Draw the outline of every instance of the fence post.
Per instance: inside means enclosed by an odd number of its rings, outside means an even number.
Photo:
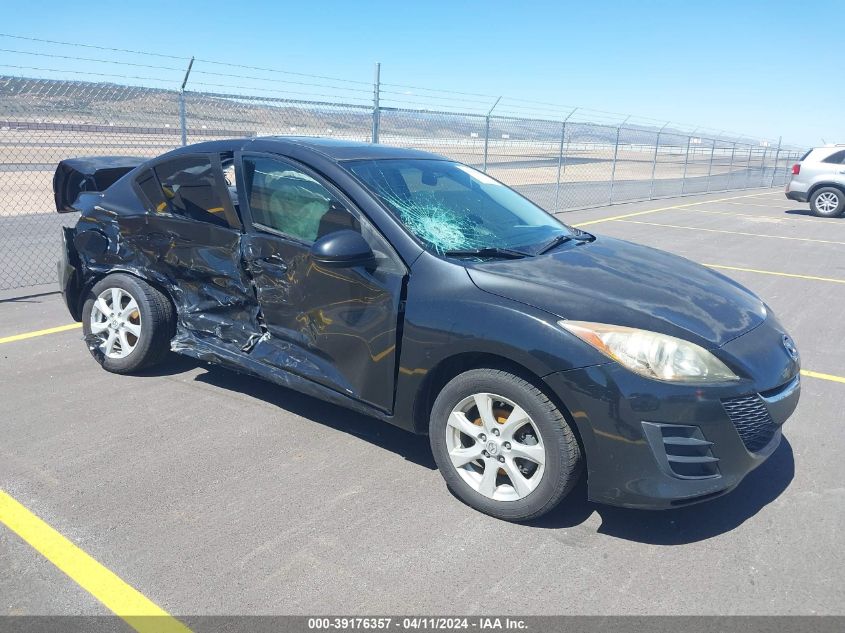
[[[555,198],[555,203],[554,205],[555,211],[558,211],[559,194],[561,182],[561,176],[565,158],[564,157],[564,150],[566,127],[567,122],[578,108],[576,107],[570,112],[561,124],[561,132],[559,152]]]
[[[184,147],[187,143],[186,114],[186,108],[184,91],[180,89],[179,96],[179,112],[181,135],[181,145]]]
[[[733,141],[732,149],[728,173],[729,175],[728,185],[727,189],[729,190],[732,188],[733,176],[733,171],[732,169],[734,161],[736,146],[736,141]]]
[[[774,163],[774,167],[771,180],[770,187],[775,187],[775,180],[778,168],[778,164],[782,141],[782,137],[779,137],[779,139]]]
[[[761,162],[761,177],[759,186],[762,187],[765,181],[765,163],[768,146],[764,146],[764,150]]]
[[[688,142],[686,150],[682,179],[682,184],[681,195],[684,195],[685,191],[686,179],[689,156],[690,146],[692,139],[691,134],[688,138]]]
[[[193,55],[190,60],[180,88],[179,97],[179,108],[181,137],[181,143],[183,147],[187,145],[187,117],[185,97],[185,89],[194,61]]]
[[[554,210],[558,211],[559,194],[561,182],[561,177],[563,158],[564,146],[565,140],[566,122],[564,121],[561,125],[561,131],[559,149],[559,153],[557,169],[556,187],[555,194]]]
[[[375,144],[379,144],[380,111],[380,107],[379,103],[380,99],[380,63],[376,61],[374,70],[373,99],[372,127],[371,142]]]
[[[653,200],[653,196],[655,181],[656,165],[660,140],[661,135],[664,129],[668,126],[669,122],[667,121],[660,129],[657,134],[654,153],[653,156],[653,163],[652,167],[649,200]]]
[[[488,165],[488,150],[489,142],[490,122],[490,118],[493,111],[502,97],[500,95],[496,100],[488,112],[485,118],[485,136],[484,143],[483,166],[483,170],[486,174]]]
[[[483,170],[486,174],[488,166],[488,149],[489,141],[490,119],[489,113],[485,118],[485,135],[484,140],[483,163]]]
[[[616,140],[615,142],[610,185],[609,200],[609,204],[613,205],[613,196],[615,179],[615,175],[621,131],[622,127],[630,117],[629,115],[617,128]]]
[[[748,183],[750,175],[750,171],[753,149],[754,146],[749,144],[749,155],[748,160],[746,166],[745,181],[743,189],[748,188]]]
[[[715,152],[716,144],[716,139],[712,140],[711,154],[708,167],[707,184],[706,191],[709,192],[710,190],[711,178],[713,161]]]

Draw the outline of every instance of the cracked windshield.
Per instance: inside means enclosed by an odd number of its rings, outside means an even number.
[[[571,229],[517,193],[481,172],[464,165],[447,161],[421,159],[417,160],[389,160],[357,161],[348,164],[349,169],[367,185],[423,244],[429,250],[441,255],[470,255],[495,256],[494,251],[518,256],[536,254],[544,245],[558,237],[574,235]]]

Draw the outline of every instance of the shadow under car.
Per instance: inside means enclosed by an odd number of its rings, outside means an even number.
[[[547,515],[523,525],[532,529],[562,529],[575,527],[585,522],[596,511],[602,520],[598,533],[626,540],[657,545],[676,545],[705,540],[733,530],[752,517],[786,491],[794,476],[794,458],[791,446],[785,437],[771,457],[748,475],[733,491],[709,501],[668,510],[638,510],[593,503],[587,499],[586,478],[583,472],[578,483],[563,502]],[[362,439],[394,453],[415,464],[434,470],[436,465],[426,436],[412,434],[373,418],[266,381],[172,353],[166,363],[135,374],[141,376],[163,376],[180,374],[202,366],[206,371],[195,376],[197,381],[250,396],[317,423]]]

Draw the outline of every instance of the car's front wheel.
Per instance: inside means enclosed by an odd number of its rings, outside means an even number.
[[[82,320],[85,339],[93,356],[106,370],[116,373],[128,373],[156,363],[168,352],[174,328],[174,313],[172,305],[162,293],[142,280],[127,274],[109,274],[92,287],[83,306]]]
[[[839,217],[845,210],[845,196],[839,189],[832,187],[824,187],[814,192],[811,197],[810,202],[811,209],[814,215],[822,217]]]
[[[483,512],[504,520],[523,521],[539,517],[554,508],[573,487],[580,472],[581,453],[574,432],[553,402],[536,386],[508,372],[492,369],[475,369],[457,376],[442,389],[432,408],[429,432],[433,455],[440,471],[453,493],[469,505]]]

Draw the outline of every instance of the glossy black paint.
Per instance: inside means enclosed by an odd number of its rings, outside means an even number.
[[[264,378],[375,416],[414,432],[426,432],[429,408],[438,388],[458,371],[492,364],[523,373],[555,398],[577,430],[587,458],[589,495],[602,502],[641,507],[662,507],[728,491],[777,447],[780,432],[761,453],[748,453],[720,400],[749,394],[774,393],[796,380],[800,366],[782,345],[783,328],[754,294],[718,273],[664,252],[601,236],[591,242],[571,241],[540,257],[480,262],[444,258],[428,253],[343,165],[350,160],[389,158],[441,158],[419,151],[318,139],[264,138],[209,142],[176,150],[130,171],[102,193],[83,193],[72,205],[83,213],[75,229],[67,229],[59,277],[71,314],[78,320],[86,290],[110,271],[129,272],[157,286],[171,297],[179,317],[173,350]],[[151,211],[134,181],[143,170],[170,157],[189,154],[232,155],[236,163],[245,155],[283,156],[317,178],[376,232],[370,241],[333,232],[310,245],[254,226],[239,172],[239,214],[228,208],[229,227]],[[615,363],[556,324],[561,318],[604,322],[643,328],[684,338],[712,350],[741,380],[702,387],[647,380]],[[697,425],[719,459],[719,477],[694,480],[676,478],[660,469],[642,422]],[[796,406],[799,390],[792,388],[765,402],[776,424],[782,424]],[[377,242],[373,260],[363,251]],[[103,170],[107,159],[91,163]]]
[[[525,260],[503,260],[469,268],[470,276],[481,289],[497,295],[512,298],[567,319],[610,323],[651,330],[689,340],[706,348],[722,345],[763,322],[765,314],[761,301],[749,291],[726,277],[683,258],[658,250],[607,237],[602,237],[593,242],[570,242],[546,255]]]

